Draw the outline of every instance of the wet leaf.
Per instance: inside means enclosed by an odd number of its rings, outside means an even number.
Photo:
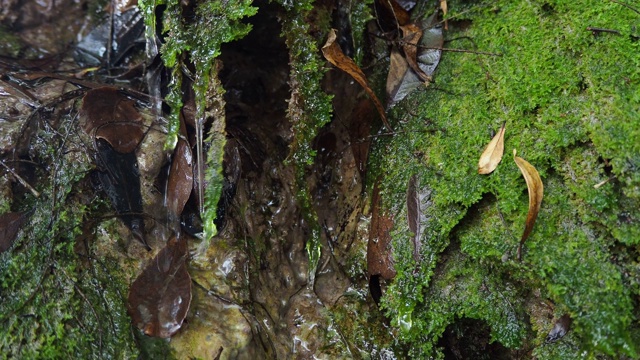
[[[424,80],[412,69],[407,60],[395,47],[391,52],[390,57],[390,69],[388,75],[386,84],[387,100],[387,110],[403,99],[410,93],[419,87],[428,85],[429,81]],[[415,47],[417,50],[416,58],[418,67],[429,79],[435,71],[440,60],[442,52],[442,47],[444,43],[442,28],[438,22],[436,14],[434,14],[419,23],[418,28],[422,30],[422,35],[419,41]]]
[[[144,136],[144,132],[142,126],[142,117],[134,105],[134,102],[123,95],[114,87],[100,87],[87,92],[83,99],[83,103],[80,112],[80,123],[85,132],[96,139],[103,139],[109,143],[113,149],[121,153],[128,153],[134,151]]]
[[[179,330],[187,314],[192,297],[191,280],[186,265],[187,251],[186,240],[173,237],[167,244],[147,266],[130,287],[128,301],[128,310],[134,324],[147,335],[164,338],[170,337]]]
[[[0,215],[0,253],[7,251],[12,245],[25,219],[24,214],[17,212],[11,212]]]
[[[480,157],[478,165],[478,174],[489,174],[494,171],[500,162],[502,158],[504,150],[504,143],[505,125],[504,123],[498,133],[494,136],[485,149]]]
[[[402,46],[405,56],[405,58],[409,66],[418,76],[421,80],[427,83],[432,81],[431,77],[424,72],[419,66],[417,61],[418,43],[422,36],[422,31],[416,24],[408,24],[401,27],[403,33]]]
[[[182,212],[190,196],[193,189],[194,183],[193,158],[191,149],[188,142],[184,137],[186,134],[186,128],[183,117],[181,119],[181,134],[184,136],[179,138],[172,159],[167,186],[167,207],[174,218],[178,219]]]
[[[560,339],[566,335],[570,329],[572,322],[571,318],[567,313],[557,320],[553,327],[548,334],[544,342],[550,343],[554,342]]]
[[[513,150],[514,159],[523,176],[525,179],[527,185],[529,198],[529,210],[526,218],[525,229],[521,238],[517,253],[518,260],[522,260],[522,248],[524,243],[529,236],[533,228],[540,208],[543,197],[543,184],[537,170],[530,163],[516,155],[516,149]]]
[[[96,171],[97,176],[103,188],[116,212],[131,231],[134,237],[138,240],[145,246],[147,250],[151,249],[145,240],[144,231],[144,221],[142,217],[143,209],[139,175],[135,153],[131,152],[122,154],[116,151],[103,138],[96,140],[96,162],[101,171]]]
[[[336,41],[337,34],[335,29],[331,29],[326,44],[322,47],[322,51],[325,58],[332,64],[348,74],[362,86],[374,103],[378,111],[387,130],[392,131],[391,127],[387,120],[385,110],[377,97],[367,82],[365,74],[362,71],[352,59],[344,55],[340,47]]]
[[[382,212],[381,205],[382,204],[378,182],[374,187],[372,198],[372,206],[371,229],[367,249],[367,268],[370,276],[379,275],[383,278],[388,280],[394,278],[396,274],[392,256],[392,249],[390,232],[393,226],[393,218],[388,214]]]

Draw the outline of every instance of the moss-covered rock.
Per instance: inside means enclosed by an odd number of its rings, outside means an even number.
[[[545,1],[449,2],[451,29],[446,46],[500,54],[496,56],[445,52],[431,88],[417,91],[393,110],[399,134],[377,145],[376,168],[384,170],[383,189],[388,206],[402,219],[406,218],[405,191],[410,175],[417,174],[423,187],[432,190],[422,237],[421,261],[414,263],[407,222],[398,219],[394,238],[398,275],[386,293],[385,308],[401,331],[401,342],[412,347],[413,356],[442,356],[436,345],[446,326],[463,317],[484,320],[491,329],[491,340],[542,358],[568,357],[575,358],[601,355],[638,357],[638,243],[640,227],[638,212],[640,121],[638,53],[639,43],[633,27],[640,15],[612,1]],[[525,183],[510,155],[505,156],[493,175],[477,175],[476,166],[480,153],[502,123],[506,123],[505,149],[508,155],[514,148],[540,172],[546,190],[542,208],[530,238],[525,243],[522,263],[514,255],[523,230],[528,203]],[[543,344],[554,323],[525,303],[537,298],[549,300],[556,318],[567,312],[574,321],[570,333],[558,343]],[[588,26],[614,30],[618,33],[589,31]]]

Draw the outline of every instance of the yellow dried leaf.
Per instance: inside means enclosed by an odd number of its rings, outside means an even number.
[[[503,156],[504,148],[504,143],[505,125],[504,123],[498,133],[494,136],[485,149],[481,156],[479,160],[478,167],[478,174],[489,174],[494,171],[500,162]]]
[[[523,176],[525,179],[527,185],[529,198],[529,207],[525,225],[525,229],[521,238],[517,253],[518,260],[522,260],[522,248],[524,243],[529,236],[533,228],[540,208],[543,197],[543,184],[538,172],[530,163],[516,155],[516,149],[513,150],[514,159]]]
[[[335,29],[331,29],[326,44],[322,47],[322,51],[325,58],[332,64],[348,74],[362,86],[374,103],[379,113],[386,128],[391,132],[392,128],[388,122],[383,106],[367,82],[365,75],[355,62],[344,54],[336,41],[337,35]]]

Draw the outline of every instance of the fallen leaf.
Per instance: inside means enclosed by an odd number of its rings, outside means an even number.
[[[191,149],[187,141],[184,137],[186,136],[186,128],[183,117],[181,117],[181,134],[183,137],[178,138],[178,142],[173,154],[167,185],[166,197],[168,210],[173,218],[178,220],[192,192],[194,183],[193,158]]]
[[[151,261],[134,282],[131,286],[128,298],[128,310],[134,325],[143,331],[146,335],[163,338],[169,338],[180,329],[188,311],[192,297],[191,280],[186,266],[187,252],[186,239],[177,239],[173,237],[167,244]]]
[[[502,158],[504,150],[504,143],[505,125],[504,122],[498,133],[494,136],[485,149],[482,154],[479,160],[478,167],[478,174],[489,174],[494,171],[500,162]]]
[[[410,177],[407,188],[407,213],[409,230],[412,232],[412,239],[414,250],[413,256],[415,261],[418,262],[420,258],[419,257],[421,244],[420,239],[421,231],[420,224],[421,216],[420,199],[418,195],[417,187],[419,186],[417,177],[415,174]]]
[[[447,14],[448,9],[447,2],[446,0],[440,0],[440,7],[442,11],[444,16],[448,15]],[[446,18],[444,21],[444,29],[447,30],[448,30],[448,24]]]
[[[384,213],[381,206],[382,204],[378,181],[374,186],[372,197],[372,213],[370,226],[371,226],[367,248],[367,269],[370,276],[374,275],[378,275],[387,280],[393,279],[396,274],[392,256],[391,239],[390,233],[393,226],[393,218],[388,214]]]
[[[110,199],[112,205],[125,224],[131,231],[134,237],[144,245],[147,250],[152,250],[146,241],[144,233],[143,205],[140,187],[140,182],[136,156],[134,152],[125,153],[121,153],[114,150],[108,142],[103,139],[97,139],[95,144],[96,148],[96,162],[99,169],[96,173],[104,191]]]
[[[83,103],[80,112],[80,123],[86,133],[93,138],[98,139],[103,139],[109,143],[113,149],[121,153],[128,153],[134,151],[144,136],[144,132],[142,126],[142,117],[135,107],[134,102],[123,95],[116,88],[107,86],[94,89],[87,92],[83,99]]]
[[[426,83],[431,82],[432,78],[423,71],[419,66],[417,61],[418,43],[422,36],[422,30],[414,24],[408,24],[401,27],[403,33],[402,46],[406,60],[411,69],[415,72],[422,81]]]
[[[11,212],[0,215],[0,253],[7,251],[12,245],[25,219],[24,214],[19,212]]]
[[[331,29],[326,44],[322,47],[322,51],[325,58],[332,64],[348,74],[362,86],[374,103],[379,113],[386,128],[391,132],[392,129],[386,117],[384,108],[366,80],[366,76],[353,60],[345,55],[336,41],[337,34],[335,29]]]
[[[517,253],[518,260],[522,260],[522,248],[524,243],[529,236],[533,228],[540,208],[543,197],[543,184],[537,170],[530,163],[516,155],[516,148],[513,151],[514,160],[525,179],[527,185],[529,198],[529,210],[526,218],[525,229],[521,238]]]
[[[430,83],[421,79],[415,71],[410,66],[407,60],[397,49],[393,48],[390,55],[390,67],[386,83],[387,101],[387,109],[392,107],[420,86],[425,86]],[[422,31],[422,35],[416,47],[417,51],[416,58],[418,67],[427,77],[431,78],[440,62],[444,40],[441,26],[437,20],[436,13],[422,21],[418,26]]]

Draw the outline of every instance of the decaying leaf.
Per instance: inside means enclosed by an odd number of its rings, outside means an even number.
[[[113,149],[121,153],[128,153],[134,151],[144,136],[144,132],[142,126],[142,117],[134,105],[134,102],[123,95],[116,88],[107,86],[88,91],[84,97],[82,107],[80,111],[80,123],[86,133],[96,139],[103,139],[109,143]]]
[[[147,250],[151,250],[145,238],[145,231],[144,220],[142,216],[143,210],[143,205],[140,187],[140,177],[137,165],[137,159],[134,152],[122,153],[115,151],[108,142],[103,139],[97,139],[95,144],[96,148],[96,162],[99,169],[95,172],[104,192],[106,193],[110,200],[112,205],[125,224],[130,229],[133,236],[144,245]]]
[[[415,71],[410,66],[407,60],[395,47],[391,52],[390,57],[390,69],[388,75],[386,84],[387,100],[387,110],[403,99],[414,90],[421,86],[428,85],[429,82],[421,79]],[[436,69],[441,57],[444,40],[441,26],[437,20],[436,14],[434,14],[419,23],[418,28],[422,30],[422,35],[419,41],[415,47],[417,50],[416,58],[418,67],[427,77],[431,78]]]
[[[175,219],[178,219],[184,208],[191,194],[194,183],[193,161],[192,152],[187,140],[182,138],[186,136],[186,128],[184,120],[181,116],[181,131],[182,137],[178,139],[178,142],[173,154],[172,161],[167,184],[167,206],[170,213]]]
[[[530,163],[516,155],[516,149],[513,150],[514,159],[525,180],[527,185],[529,198],[529,210],[526,218],[525,229],[521,238],[517,253],[518,260],[522,260],[522,248],[524,243],[529,236],[533,228],[540,208],[543,197],[543,184],[538,172]]]
[[[394,279],[396,272],[392,256],[392,248],[390,231],[393,227],[393,219],[390,214],[385,214],[381,208],[381,201],[379,185],[379,181],[377,181],[374,186],[372,198],[372,212],[370,227],[369,238],[367,246],[367,269],[369,277],[369,289],[375,302],[379,303],[382,293],[380,282],[380,277],[387,280]]]
[[[418,47],[418,43],[422,36],[422,31],[416,24],[408,24],[401,27],[403,33],[402,44],[402,48],[404,52],[406,60],[409,66],[418,76],[423,82],[431,82],[432,78],[423,71],[419,66],[417,61]]]
[[[19,230],[25,219],[24,213],[15,212],[11,212],[0,215],[0,254],[8,250],[14,242]]]
[[[374,103],[387,130],[392,131],[392,129],[386,117],[385,111],[381,103],[369,85],[365,75],[353,60],[345,55],[336,41],[337,34],[335,29],[331,29],[326,44],[322,47],[322,51],[325,58],[332,64],[348,74],[362,86]]]
[[[500,162],[502,158],[504,150],[504,144],[505,124],[503,124],[498,133],[494,136],[485,149],[482,154],[479,160],[478,167],[478,174],[489,174],[494,171]]]
[[[85,94],[80,112],[80,123],[86,133],[93,138],[96,152],[97,176],[117,213],[129,228],[134,236],[149,250],[151,250],[144,237],[144,221],[142,217],[143,208],[137,159],[134,151],[138,146],[144,136],[142,124],[143,119],[140,113],[135,107],[133,101],[127,98],[114,87],[106,86],[90,90]]]
[[[177,239],[173,237],[167,244],[147,266],[130,287],[128,299],[128,311],[134,324],[148,336],[166,338],[170,337],[179,330],[187,314],[192,297],[191,280],[186,266],[187,252],[186,239]]]
[[[395,268],[393,263],[390,232],[393,227],[393,219],[391,215],[384,213],[381,207],[382,203],[380,195],[380,190],[377,181],[373,188],[372,203],[371,230],[369,234],[369,239],[367,249],[367,267],[369,275],[380,275],[385,279],[389,280],[394,278],[396,274]]]
[[[417,187],[419,186],[417,177],[415,174],[410,177],[407,188],[407,213],[409,230],[412,232],[412,240],[414,247],[414,251],[413,256],[417,263],[419,261],[419,257],[421,244],[420,240],[421,232],[420,222],[421,216],[420,199],[418,195]]]

